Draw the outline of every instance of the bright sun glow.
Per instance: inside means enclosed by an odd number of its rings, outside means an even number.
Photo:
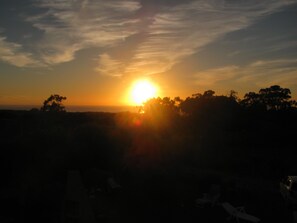
[[[132,93],[132,98],[133,102],[137,104],[141,104],[151,98],[156,97],[157,88],[149,81],[145,80],[142,80],[137,82],[133,85],[131,95]]]

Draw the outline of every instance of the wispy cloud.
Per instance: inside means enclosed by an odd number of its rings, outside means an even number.
[[[27,54],[20,43],[9,42],[4,38],[0,39],[1,48],[0,59],[20,67],[47,65],[49,66],[74,60],[78,51],[87,48],[100,48],[99,67],[95,69],[103,73],[117,69],[107,68],[108,64],[118,67],[121,62],[109,56],[107,48],[115,47],[121,44],[125,44],[125,38],[141,32],[141,41],[137,41],[136,49],[127,67],[123,68],[122,75],[129,74],[150,74],[161,73],[169,70],[176,64],[191,55],[197,52],[203,47],[230,32],[246,28],[256,20],[280,9],[284,6],[297,2],[296,0],[261,0],[237,1],[215,0],[195,0],[172,4],[168,1],[151,13],[140,13],[143,1],[137,0],[77,0],[73,1],[65,0],[37,0],[34,4],[36,14],[27,15],[25,20],[38,30],[42,31],[37,39],[33,37],[26,41],[37,41],[27,47],[32,49]],[[0,30],[2,37],[6,32]],[[286,48],[287,44],[279,47]],[[104,71],[101,64],[105,66]]]
[[[221,82],[225,83],[234,84],[238,86],[239,88],[245,85],[254,85],[260,87],[267,87],[271,85],[278,84],[287,87],[291,86],[297,82],[297,59],[281,59],[279,60],[267,60],[257,61],[246,66],[238,66],[232,65],[224,67],[206,70],[198,72],[194,75],[194,81],[197,87],[206,87],[213,86],[211,87],[219,86]]]
[[[10,42],[7,41],[5,37],[0,37],[0,60],[1,60],[15,66],[20,67],[40,67],[45,65],[43,64],[38,61],[34,59],[31,53],[24,52],[24,51],[21,45],[16,43]]]
[[[135,24],[139,21],[133,18],[133,13],[141,7],[139,3],[133,0],[126,1],[116,0],[111,0],[107,1],[101,0],[83,0],[79,1],[57,0],[41,0],[34,6],[48,10],[44,14],[27,17],[27,21],[40,30],[44,31],[43,39],[38,44],[38,48],[42,59],[49,64],[56,64],[74,60],[76,52],[84,48],[93,47],[100,47],[113,46],[121,42],[127,37],[137,32]]]
[[[198,72],[194,75],[193,74],[196,85],[200,87],[206,87],[214,85],[221,81],[231,80],[237,78],[238,72],[240,69],[240,67],[234,65],[230,65],[228,66],[212,69],[210,69]]]
[[[111,56],[105,53],[106,54],[102,54],[99,56],[98,65],[95,70],[99,72],[100,74],[108,76],[113,76],[115,77],[122,76],[123,68],[123,64],[120,62],[116,60],[111,58]]]
[[[244,70],[240,69],[238,73],[239,77],[237,81],[240,82],[245,82],[250,81],[260,86],[267,85],[275,84],[279,84],[289,86],[296,83],[297,79],[297,59],[280,59],[276,60],[264,60],[255,62],[251,64]]]
[[[163,72],[169,70],[175,64],[179,62],[186,57],[191,55],[198,51],[202,47],[222,36],[230,32],[245,28],[252,24],[255,20],[274,12],[284,6],[297,1],[291,1],[265,0],[261,1],[255,0],[246,1],[204,0],[197,0],[186,4],[182,4],[169,9],[156,15],[153,23],[147,28],[148,35],[147,39],[138,49],[133,61],[127,69],[127,72],[142,73],[150,74]]]
[[[264,49],[262,50],[265,50],[267,52],[271,52],[284,50],[295,48],[297,47],[297,41],[295,40],[291,40],[289,41],[284,41],[272,44]]]

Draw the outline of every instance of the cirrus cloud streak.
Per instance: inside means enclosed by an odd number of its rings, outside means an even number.
[[[261,1],[254,0],[246,1],[236,1],[230,2],[222,0],[197,0],[186,4],[182,4],[158,13],[154,18],[154,22],[148,27],[148,36],[145,42],[140,45],[130,65],[127,69],[128,73],[135,73],[140,72],[148,74],[161,73],[170,70],[173,66],[189,56],[199,51],[201,47],[205,46],[228,33],[245,28],[252,24],[258,19],[275,12],[283,7],[296,2],[292,1],[265,0]]]

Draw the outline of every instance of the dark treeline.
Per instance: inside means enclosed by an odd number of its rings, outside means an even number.
[[[4,110],[0,111],[1,173],[1,191],[7,191],[0,196],[9,204],[3,211],[9,213],[26,206],[24,215],[33,216],[46,216],[47,212],[58,213],[60,199],[68,170],[80,170],[89,185],[93,179],[92,170],[101,171],[102,175],[115,176],[123,184],[129,184],[131,179],[136,176],[141,179],[151,176],[155,173],[178,177],[183,175],[189,170],[222,175],[243,176],[259,179],[278,179],[282,176],[297,171],[296,152],[297,114],[295,101],[290,99],[291,92],[278,86],[273,86],[254,93],[247,93],[242,100],[237,99],[236,92],[232,91],[226,96],[217,96],[214,91],[209,90],[201,94],[195,94],[185,99],[155,98],[146,102],[142,109],[144,113],[74,113],[64,112],[59,103],[67,98],[62,97],[54,105],[55,109],[51,109],[49,102],[56,98],[46,100],[42,109],[33,109],[29,111],[12,111]],[[133,193],[138,190],[134,188]]]
[[[264,177],[279,177],[283,174],[297,172],[297,166],[294,160],[294,156],[296,144],[294,138],[296,134],[297,115],[296,102],[291,99],[291,93],[289,89],[275,85],[268,88],[262,89],[258,93],[250,92],[246,94],[242,100],[238,98],[235,91],[230,91],[229,95],[221,95],[217,96],[214,91],[210,90],[206,91],[202,94],[194,94],[182,101],[179,97],[172,99],[167,97],[163,98],[152,98],[143,105],[144,116],[147,122],[154,126],[162,129],[163,133],[169,131],[168,136],[170,137],[168,141],[172,143],[172,138],[177,138],[181,139],[181,144],[179,149],[173,149],[180,152],[178,159],[186,159],[182,162],[198,167],[223,169],[253,176]],[[176,142],[172,144],[173,148],[177,146]]]

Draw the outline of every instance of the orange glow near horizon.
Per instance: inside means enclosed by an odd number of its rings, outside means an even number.
[[[140,80],[138,81],[137,81],[133,84],[130,95],[130,99],[131,103],[138,105],[140,105],[149,99],[157,96],[157,87],[151,81],[147,80]]]

